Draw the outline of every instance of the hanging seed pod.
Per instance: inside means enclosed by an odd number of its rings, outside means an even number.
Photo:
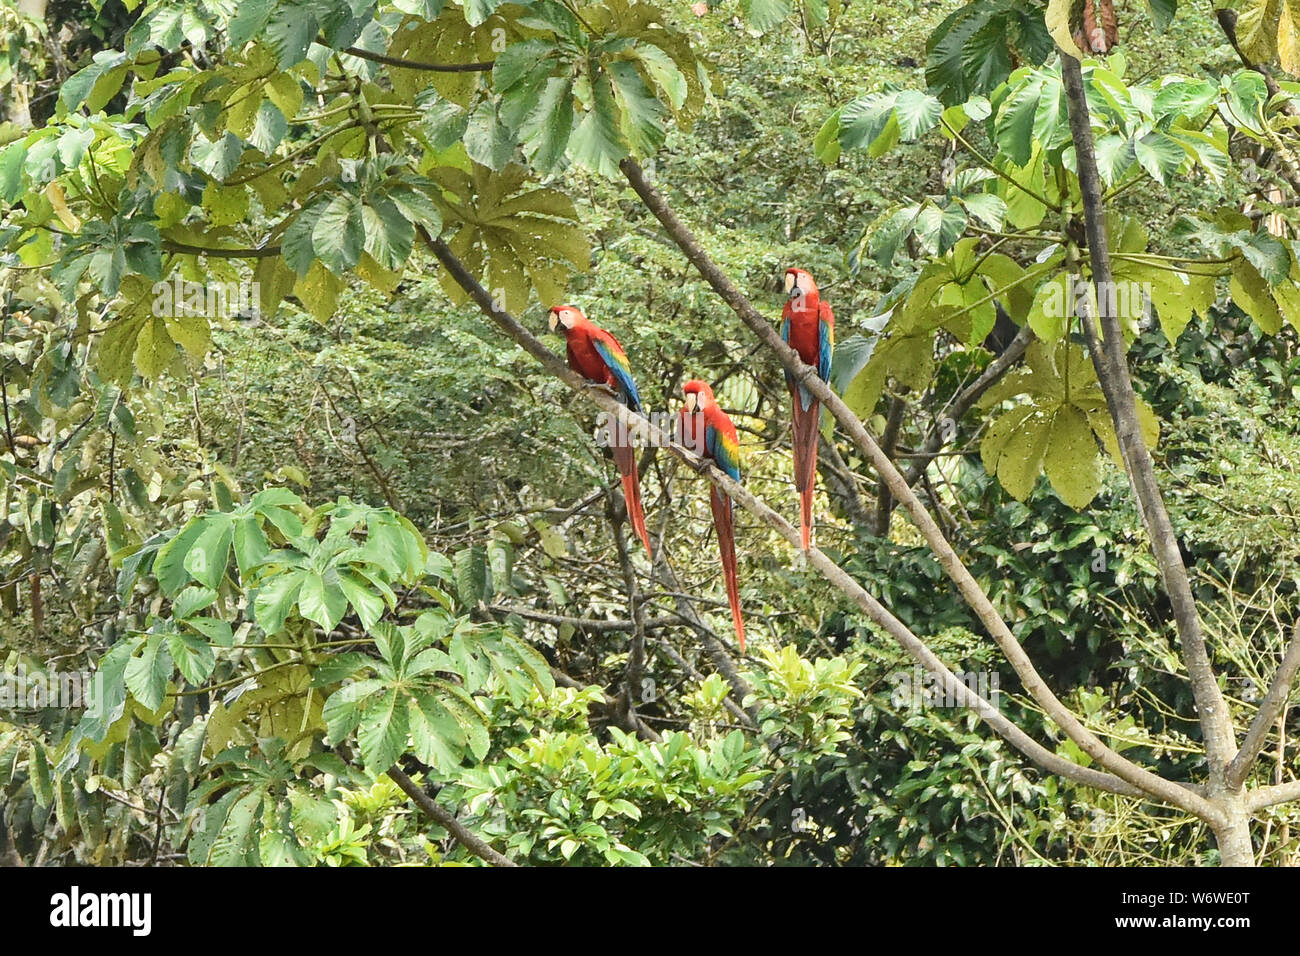
[[[1117,44],[1117,20],[1114,8],[1113,0],[1084,0],[1081,23],[1081,28],[1072,35],[1081,50],[1097,54],[1106,54]]]

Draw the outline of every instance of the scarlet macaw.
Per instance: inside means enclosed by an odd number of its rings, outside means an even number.
[[[740,479],[739,445],[736,429],[727,415],[717,404],[711,387],[702,380],[690,380],[683,386],[685,404],[680,414],[679,430],[682,444],[711,461],[735,481]],[[734,541],[732,500],[711,485],[710,501],[720,552],[727,592],[735,630],[741,652],[745,650],[745,635],[738,591],[737,566]]]
[[[817,285],[809,273],[802,269],[790,268],[785,272],[785,287],[788,298],[783,310],[782,339],[808,364],[814,367],[823,381],[829,381],[834,343],[834,315],[829,303],[822,301]],[[809,549],[813,519],[812,511],[816,469],[820,414],[819,402],[787,373],[786,377],[792,399],[793,447],[796,488],[801,495],[801,526],[803,551]]]
[[[572,305],[560,305],[549,309],[549,328],[554,332],[561,326],[566,339],[567,358],[570,368],[589,381],[609,387],[621,403],[634,412],[642,413],[641,401],[625,352],[613,335],[589,321],[580,309]],[[621,476],[629,520],[649,555],[653,558],[646,528],[639,488],[639,478],[633,445],[617,439],[617,423],[610,423],[611,451]]]

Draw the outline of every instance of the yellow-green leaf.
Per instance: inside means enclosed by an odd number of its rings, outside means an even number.
[[[1044,461],[1044,467],[1048,478],[1059,497],[1070,507],[1078,509],[1085,507],[1093,500],[1101,486],[1101,470],[1097,444],[1087,417],[1081,410],[1072,405],[1064,405],[1058,409],[1051,426]]]
[[[1045,21],[1049,33],[1062,51],[1077,59],[1082,59],[1085,55],[1075,43],[1070,22],[1070,14],[1075,4],[1073,0],[1049,0],[1045,15]]]
[[[336,310],[338,297],[344,287],[344,281],[333,273],[319,260],[314,260],[306,275],[295,282],[293,291],[308,311],[320,322],[326,323]]]
[[[175,346],[168,332],[164,319],[159,317],[151,317],[142,325],[134,354],[134,363],[140,374],[146,378],[155,378],[164,373],[176,356]]]

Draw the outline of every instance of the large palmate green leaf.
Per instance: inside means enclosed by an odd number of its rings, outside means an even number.
[[[422,762],[445,771],[453,770],[468,754],[482,759],[488,748],[487,720],[473,696],[489,679],[500,681],[506,692],[520,701],[536,689],[549,694],[554,685],[545,661],[525,644],[504,631],[455,625],[444,609],[425,612],[413,624],[396,627],[381,624],[375,631],[380,659],[354,657],[346,670],[336,669],[318,676],[323,684],[369,672],[375,676],[347,683],[331,694],[322,712],[331,738],[337,742],[355,732],[366,766],[378,771],[392,766],[409,745]]]
[[[819,134],[819,141],[824,145],[817,151],[825,161],[833,161],[839,151],[828,152],[830,142],[835,142],[842,149],[865,149],[871,157],[878,157],[891,149],[899,142],[912,142],[938,125],[943,106],[937,98],[915,90],[873,92],[859,97],[831,115]]]
[[[1026,62],[1041,64],[1054,52],[1055,46],[1045,26],[1042,7],[1032,3],[1021,3],[1014,0],[974,0],[949,15],[928,37],[925,71],[930,90],[946,105],[961,103],[973,94],[989,92],[1008,77],[1015,63]]]
[[[488,12],[481,7],[476,11],[449,5],[434,17],[426,17],[421,13],[402,18],[393,30],[385,51],[382,36],[373,42],[368,34],[362,41],[366,48],[393,58],[418,63],[454,64],[482,62],[490,63],[504,52],[500,49],[501,41],[517,39],[519,32],[512,22],[490,13],[477,23],[476,13]],[[387,72],[391,83],[401,102],[412,102],[421,91],[431,87],[441,97],[463,107],[469,106],[478,84],[475,74],[470,72],[442,72],[394,67]]]
[[[997,112],[994,125],[999,150],[1017,165],[1024,166],[1029,162],[1035,143],[1055,154],[1070,143],[1063,84],[1057,75],[1043,71],[1024,71],[1020,82],[1012,83]]]
[[[350,178],[318,196],[292,217],[283,233],[282,252],[284,263],[300,277],[307,276],[317,261],[337,276],[360,266],[364,256],[384,270],[400,274],[412,250],[417,226],[436,234],[441,228],[441,215],[433,197],[439,190],[431,180],[403,171],[389,157],[354,165]]]
[[[1009,494],[1022,501],[1029,496],[1039,475],[1045,471],[1054,490],[1066,504],[1076,509],[1088,506],[1102,486],[1102,473],[1099,458],[1103,447],[1122,468],[1122,461],[1113,425],[1097,377],[1086,351],[1063,337],[1057,345],[1036,341],[1027,350],[1025,367],[1011,371],[979,400],[979,407],[992,410],[1011,398],[1024,399],[993,419],[981,442],[980,451],[985,470],[995,475]],[[1138,419],[1146,442],[1154,448],[1159,436],[1158,421],[1149,406],[1138,398]]]
[[[474,275],[479,276],[489,292],[511,310],[523,310],[533,292],[544,305],[552,305],[562,298],[566,277],[572,270],[585,271],[589,265],[589,248],[585,236],[576,227],[576,211],[571,200],[559,191],[531,184],[524,168],[512,165],[498,174],[476,164],[470,173],[449,167],[432,171],[431,178],[443,186],[444,217],[453,232],[447,244]],[[448,295],[458,302],[465,301],[466,293],[447,275],[440,279]]]
[[[1236,36],[1244,54],[1256,63],[1270,63],[1276,60],[1289,74],[1300,75],[1300,10],[1293,0],[1245,0],[1233,6],[1237,12]]]
[[[305,796],[307,781],[301,780],[282,737],[270,736],[257,741],[257,746],[241,745],[221,749],[205,767],[208,776],[189,795],[185,808],[188,813],[202,812],[199,824],[190,835],[187,848],[189,861],[194,865],[255,866],[264,862],[258,844],[276,824],[266,818],[266,810],[288,791],[297,796]],[[285,820],[286,838],[278,842],[291,859],[284,861],[300,865],[308,862]],[[303,769],[308,776],[319,769],[308,764]]]
[[[877,342],[870,356],[844,391],[845,402],[861,417],[869,417],[889,381],[905,391],[921,392],[929,385],[934,366],[936,334],[942,331],[973,347],[983,342],[996,322],[996,303],[1002,306],[1012,320],[1020,324],[1029,320],[1035,283],[1060,260],[1058,255],[1024,268],[1000,253],[979,254],[978,239],[966,238],[959,241],[940,258],[933,260],[904,288],[889,298],[888,320],[883,327],[883,341]]]
[[[667,16],[651,3],[623,0],[609,0],[580,9],[582,30],[572,13],[555,3],[540,3],[526,22],[529,27],[545,33],[507,47],[495,61],[492,80],[501,98],[500,118],[539,172],[552,172],[565,157],[606,177],[618,175],[617,162],[629,155],[649,156],[664,142],[669,115],[682,127],[688,127],[703,105],[705,92],[704,68],[683,38],[666,27]]]

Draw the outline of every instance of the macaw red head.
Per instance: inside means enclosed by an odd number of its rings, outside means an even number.
[[[556,305],[549,310],[548,328],[554,333],[560,325],[566,330],[573,328],[578,321],[586,318],[582,311],[574,305]]]
[[[788,268],[785,273],[784,283],[786,292],[789,298],[796,299],[810,295],[818,294],[818,288],[816,283],[807,271],[797,268]]]
[[[702,411],[716,403],[712,389],[709,384],[697,379],[686,382],[682,389],[685,396],[685,409],[689,414],[693,414],[697,411]]]

